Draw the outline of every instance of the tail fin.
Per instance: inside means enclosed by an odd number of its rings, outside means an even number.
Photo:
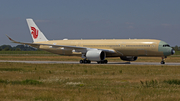
[[[46,37],[44,35],[36,25],[32,19],[26,19],[27,21],[28,26],[31,34],[32,36],[33,41],[35,42],[48,41]]]

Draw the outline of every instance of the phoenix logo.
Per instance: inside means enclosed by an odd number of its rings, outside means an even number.
[[[34,39],[36,39],[38,36],[38,30],[36,28],[32,27],[31,28],[32,32],[30,33],[32,34]]]

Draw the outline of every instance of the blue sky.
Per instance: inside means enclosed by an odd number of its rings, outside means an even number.
[[[13,44],[7,39],[5,35],[7,34],[15,40],[23,42],[32,42],[31,36],[25,19],[28,18],[32,18],[36,23],[41,30],[49,40],[56,40],[65,38],[72,39],[125,39],[129,38],[134,39],[134,38],[141,39],[159,39],[164,41],[168,43],[172,46],[176,45],[180,46],[180,8],[180,0],[30,0],[1,0],[0,5],[0,45],[7,44],[14,45],[18,44]]]

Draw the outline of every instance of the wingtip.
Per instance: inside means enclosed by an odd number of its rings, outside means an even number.
[[[9,40],[13,41],[15,40],[11,39],[6,33],[6,35],[9,39]]]
[[[7,34],[5,35],[10,39],[11,39]]]
[[[7,34],[5,35],[8,37],[9,37]]]

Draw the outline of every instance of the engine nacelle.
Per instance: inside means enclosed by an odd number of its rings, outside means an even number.
[[[106,55],[104,51],[100,50],[89,50],[88,52],[87,50],[86,57],[87,59],[93,61],[100,61],[105,59],[106,57]]]
[[[120,57],[121,60],[128,61],[133,61],[137,60],[138,57],[136,56],[124,56]]]

